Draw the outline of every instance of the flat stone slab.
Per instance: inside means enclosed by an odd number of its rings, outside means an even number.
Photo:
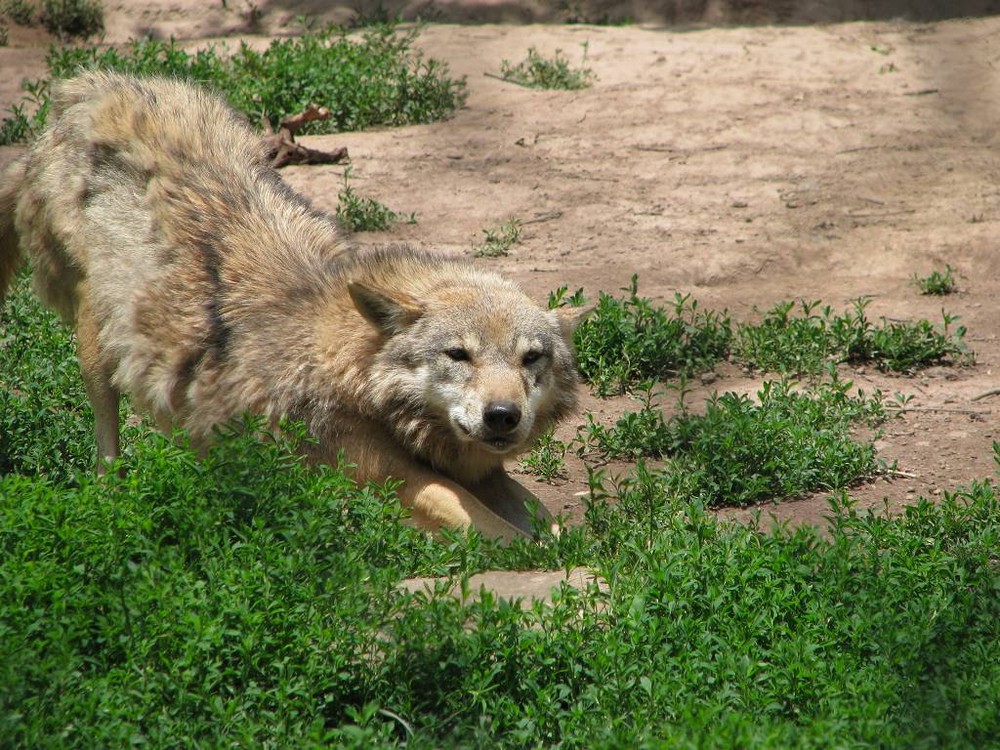
[[[450,591],[451,595],[465,603],[478,600],[482,589],[491,592],[494,596],[512,601],[519,600],[522,608],[529,608],[534,601],[552,602],[552,591],[564,583],[582,591],[595,582],[603,590],[607,590],[607,583],[594,572],[585,568],[575,568],[568,571],[489,571],[471,576],[468,582],[468,597],[463,597],[461,583],[454,583]],[[400,589],[413,593],[421,591],[432,592],[438,583],[450,579],[431,577],[417,577],[403,580],[400,585]]]

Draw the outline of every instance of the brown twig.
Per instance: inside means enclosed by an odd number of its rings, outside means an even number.
[[[926,412],[949,413],[988,416],[991,412],[982,410],[958,408],[927,406],[903,406],[899,408],[899,413],[916,412]]]
[[[279,125],[279,132],[287,130],[289,134],[293,136],[303,125],[309,122],[329,119],[331,114],[327,108],[314,104],[310,104],[304,111],[296,115],[293,115],[282,120]]]
[[[1000,395],[1000,388],[994,388],[972,397],[969,401],[976,401],[992,396],[996,395]]]
[[[265,119],[264,124],[265,133],[264,140],[267,157],[272,167],[279,168],[292,164],[331,164],[340,162],[347,158],[348,154],[346,147],[341,147],[329,152],[309,148],[295,142],[295,133],[304,125],[309,122],[328,119],[331,115],[328,109],[311,103],[303,112],[287,117],[280,122],[277,132],[272,129],[269,122]]]

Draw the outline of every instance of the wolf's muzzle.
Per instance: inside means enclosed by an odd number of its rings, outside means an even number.
[[[487,428],[495,435],[500,435],[512,432],[520,424],[522,413],[518,405],[511,401],[494,401],[486,405],[483,414],[483,421]]]

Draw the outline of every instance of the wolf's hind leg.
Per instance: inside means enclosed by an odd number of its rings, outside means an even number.
[[[106,368],[101,360],[98,341],[98,325],[83,295],[77,311],[76,322],[77,345],[82,377],[87,395],[94,413],[97,448],[97,472],[102,475],[119,455],[119,391],[112,385]]]
[[[19,237],[15,229],[15,211],[24,181],[27,164],[27,158],[22,158],[11,166],[3,175],[0,187],[0,302],[1,304],[23,261]]]

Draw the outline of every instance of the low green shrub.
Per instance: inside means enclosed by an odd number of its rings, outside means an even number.
[[[399,125],[429,122],[448,116],[465,101],[465,81],[448,78],[445,64],[423,57],[411,47],[420,30],[399,31],[391,25],[365,30],[358,39],[334,28],[304,34],[299,37],[275,40],[261,53],[244,42],[232,55],[212,46],[189,54],[174,42],[149,39],[133,41],[123,49],[96,46],[52,48],[47,57],[50,78],[28,83],[26,101],[16,106],[0,126],[0,144],[14,143],[34,135],[45,125],[51,80],[72,76],[82,69],[106,69],[142,75],[160,75],[188,79],[219,91],[237,109],[247,114],[251,122],[258,123],[266,118],[273,127],[283,118],[300,112],[313,102],[329,108],[331,118],[306,124],[299,133],[328,133],[362,129],[378,125]]]

